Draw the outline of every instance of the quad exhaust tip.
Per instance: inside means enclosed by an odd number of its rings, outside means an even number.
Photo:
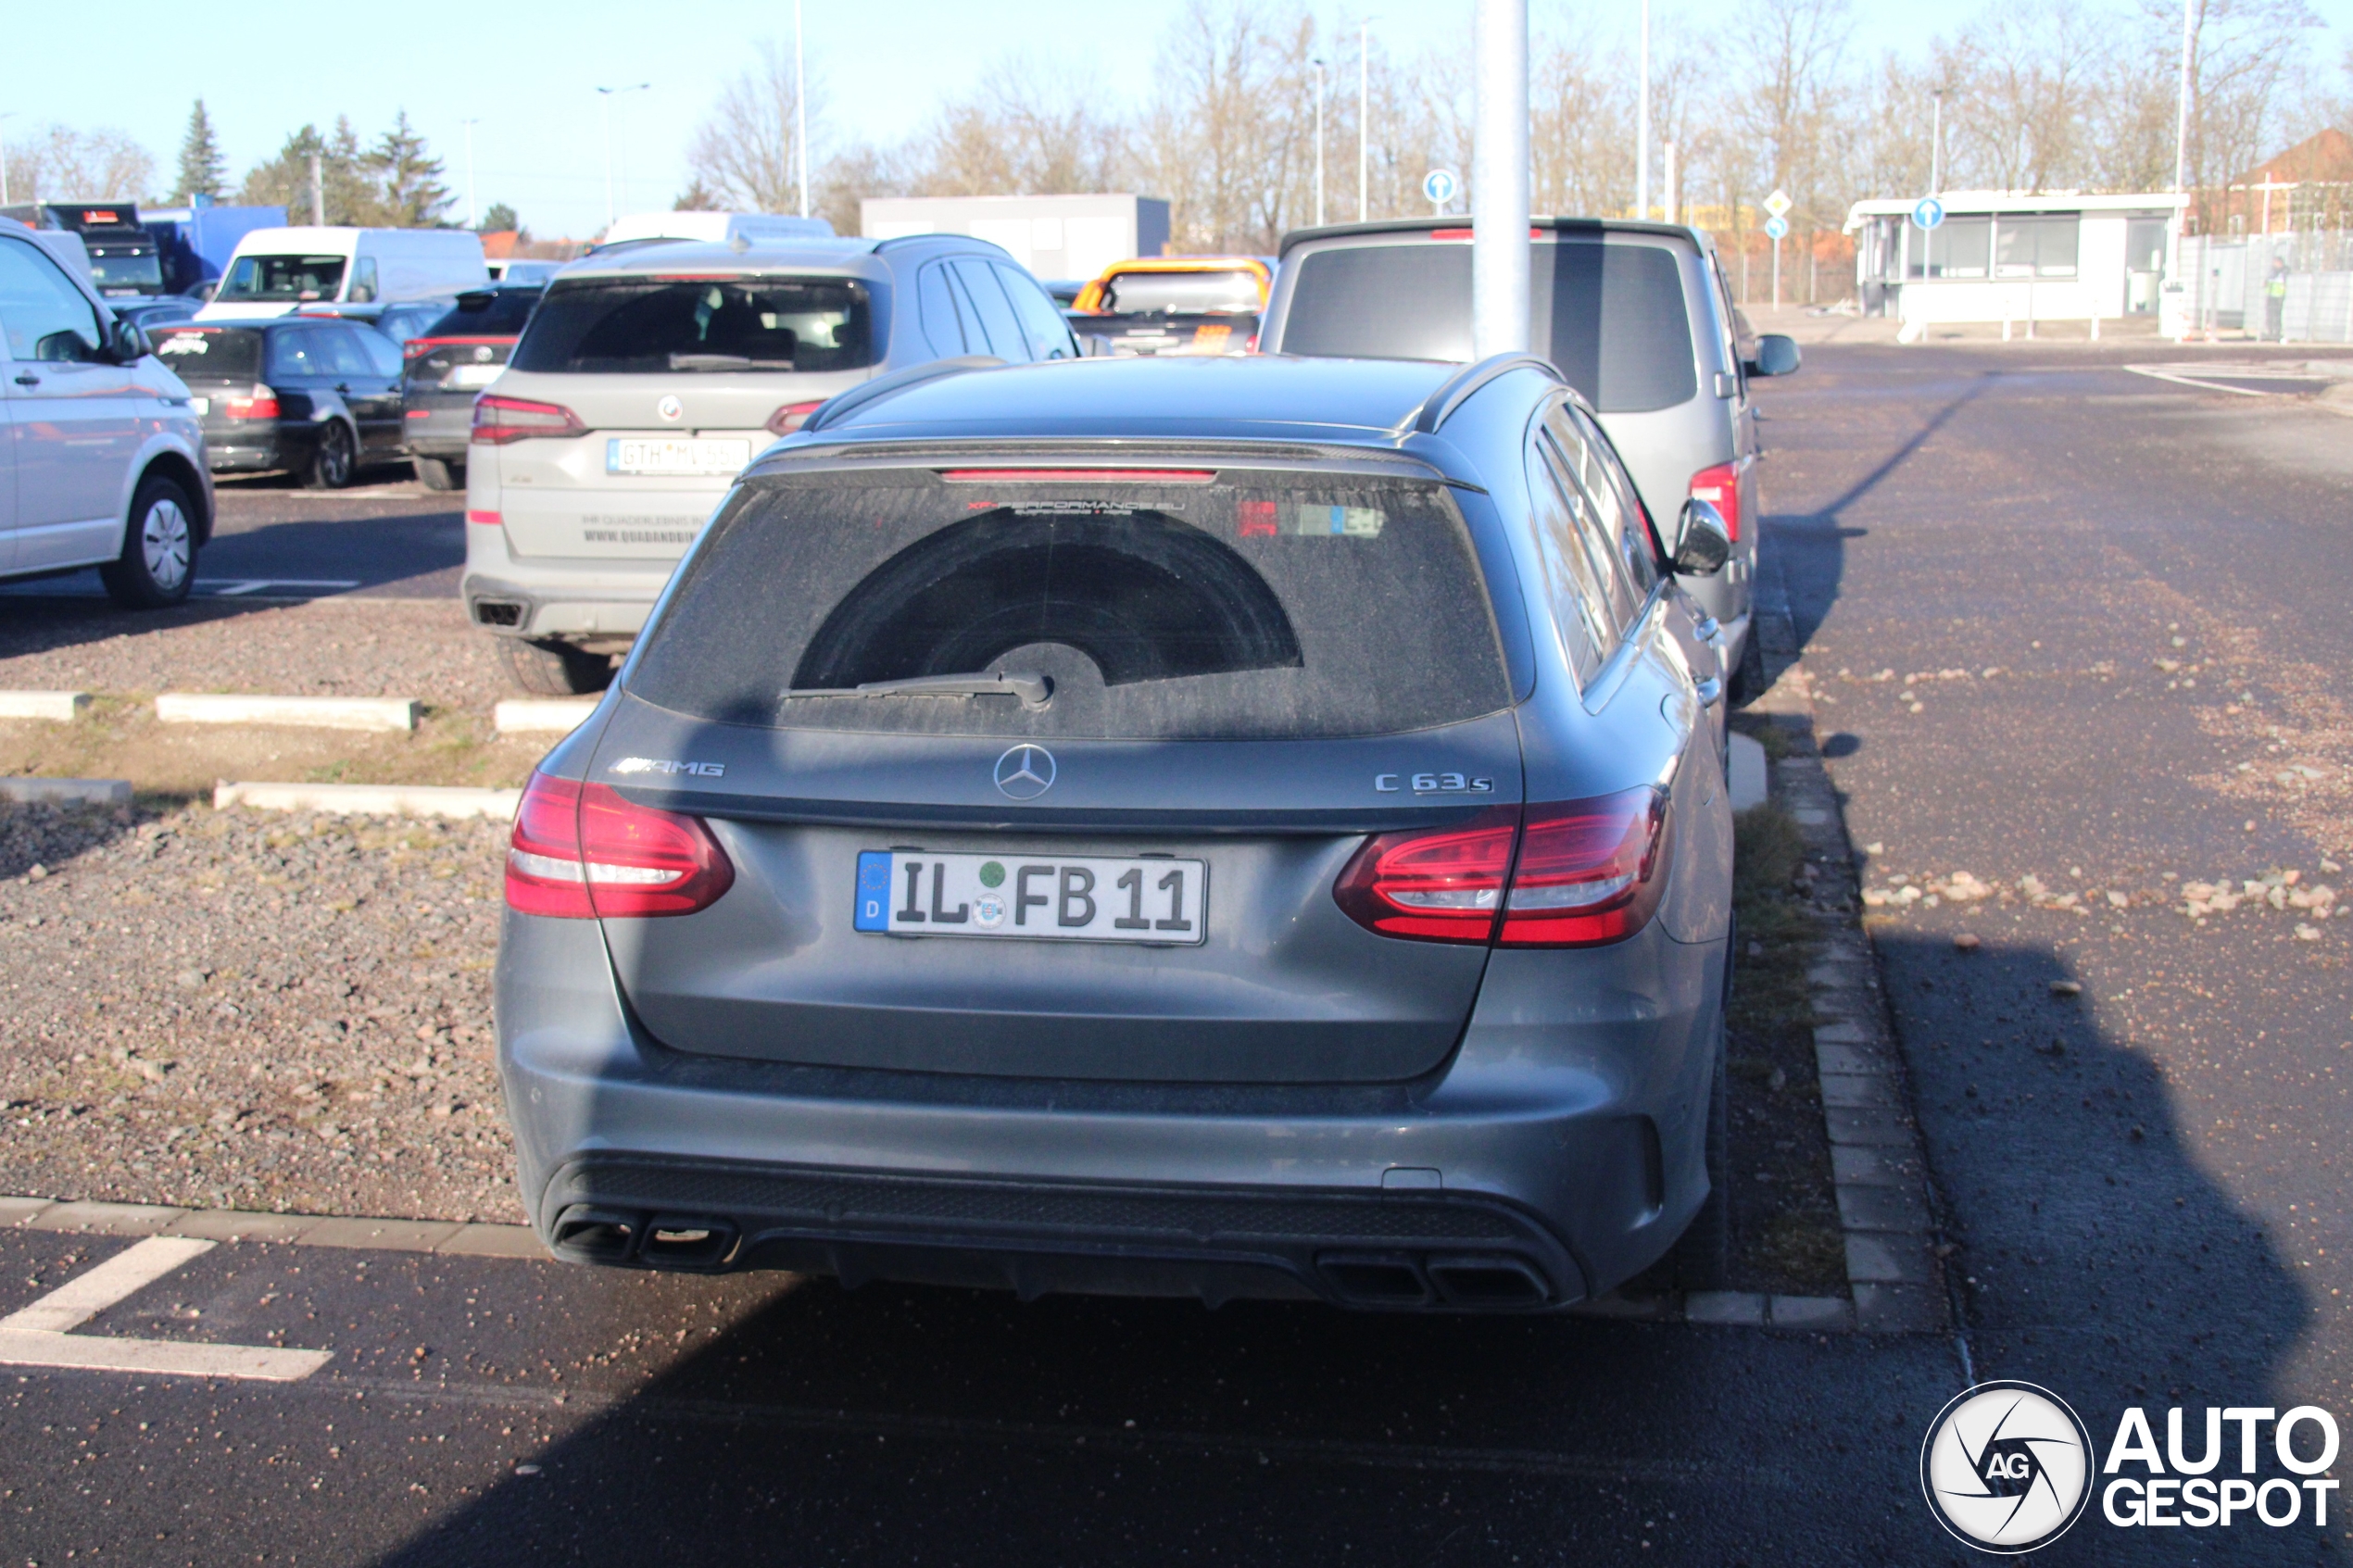
[[[698,1216],[656,1215],[649,1218],[634,1212],[578,1205],[565,1210],[554,1226],[553,1251],[568,1261],[611,1265],[633,1263],[654,1269],[700,1272],[724,1266],[736,1249],[739,1231],[732,1221]]]
[[[1505,1254],[1422,1255],[1399,1254],[1325,1254],[1317,1259],[1318,1270],[1330,1291],[1346,1305],[1382,1310],[1429,1308],[1471,1311],[1527,1310],[1549,1304],[1553,1293],[1544,1274],[1522,1259]]]

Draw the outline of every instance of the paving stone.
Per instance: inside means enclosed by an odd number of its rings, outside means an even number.
[[[1825,1108],[1870,1108],[1893,1110],[1898,1108],[1899,1098],[1894,1080],[1886,1075],[1856,1074],[1825,1074],[1820,1078],[1819,1092]]]
[[[1839,1297],[1813,1297],[1775,1295],[1769,1298],[1770,1323],[1775,1327],[1842,1331],[1851,1328],[1854,1323],[1853,1305],[1847,1298]]]
[[[1687,1322],[1696,1323],[1760,1326],[1766,1322],[1767,1298],[1760,1294],[1734,1292],[1692,1292],[1685,1297],[1684,1314]]]
[[[466,1224],[434,1248],[440,1254],[538,1260],[547,1260],[550,1253],[530,1226],[479,1223]]]
[[[320,1216],[269,1213],[230,1210],[191,1210],[171,1223],[166,1233],[173,1236],[224,1241],[291,1243],[301,1238],[307,1232],[323,1223]]]
[[[1856,1326],[1865,1333],[1939,1333],[1949,1327],[1946,1304],[1941,1292],[1921,1286],[1859,1281],[1854,1287]]]
[[[1876,1044],[1876,1032],[1850,1022],[1842,1022],[1820,1026],[1814,1029],[1814,1041],[1818,1047],[1826,1045],[1866,1046]]]
[[[1924,1196],[1916,1182],[1900,1184],[1841,1184],[1835,1188],[1843,1225],[1849,1231],[1925,1234],[1930,1229],[1930,1218]]]
[[[53,1205],[53,1200],[28,1197],[0,1197],[0,1228],[8,1228],[24,1224]]]
[[[1839,1185],[1918,1184],[1922,1178],[1922,1165],[1908,1148],[1843,1145],[1831,1148],[1834,1180]]]
[[[1826,1107],[1825,1117],[1831,1144],[1861,1144],[1909,1151],[1916,1145],[1916,1135],[1910,1124],[1900,1115],[1885,1109]]]
[[[1935,1282],[1932,1256],[1922,1237],[1881,1233],[1849,1232],[1845,1237],[1847,1271],[1850,1281],[1925,1285]]]
[[[321,1221],[303,1236],[303,1245],[396,1250],[432,1251],[463,1228],[459,1223],[399,1220],[332,1218]]]
[[[1827,1045],[1817,1047],[1817,1068],[1821,1074],[1888,1074],[1893,1073],[1893,1061],[1887,1054],[1880,1050],[1851,1046]]]
[[[82,1201],[53,1204],[30,1223],[30,1229],[120,1236],[148,1236],[161,1232],[186,1210],[166,1206]]]

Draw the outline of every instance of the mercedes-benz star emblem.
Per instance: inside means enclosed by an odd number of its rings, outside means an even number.
[[[660,418],[666,421],[675,422],[683,419],[683,406],[676,395],[665,395],[658,400],[656,410]]]
[[[1034,799],[1050,789],[1056,778],[1056,764],[1052,755],[1042,746],[1025,743],[1008,749],[997,761],[994,771],[995,783],[1001,793],[1015,800]]]

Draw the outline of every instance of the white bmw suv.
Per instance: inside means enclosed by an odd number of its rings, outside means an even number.
[[[0,578],[48,575],[96,566],[112,598],[130,608],[158,608],[184,600],[193,583],[197,552],[210,534],[214,506],[200,423],[185,386],[150,353],[146,336],[134,323],[116,319],[87,282],[58,262],[27,225],[0,218],[0,404],[13,431],[0,444]]]

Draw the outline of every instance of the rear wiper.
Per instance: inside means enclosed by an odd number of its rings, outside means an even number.
[[[892,681],[864,683],[851,688],[809,688],[789,690],[784,694],[786,698],[874,697],[907,696],[1019,696],[1025,708],[1033,710],[1045,709],[1051,699],[1053,682],[1043,674],[1002,671],[922,676]]]
[[[790,370],[794,366],[792,360],[757,359],[746,356],[707,353],[673,353],[669,356],[670,369],[681,371],[752,370]]]

